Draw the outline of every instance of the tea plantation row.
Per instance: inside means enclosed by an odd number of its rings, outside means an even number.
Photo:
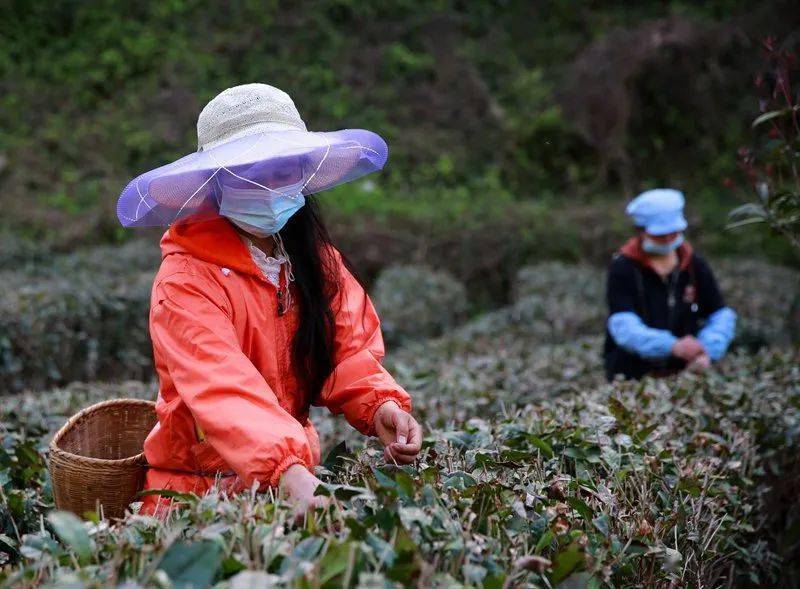
[[[152,373],[150,344],[147,329],[150,287],[159,255],[156,246],[141,241],[118,247],[104,247],[23,265],[20,269],[0,272],[0,394],[41,389],[74,381],[141,379]],[[513,311],[527,316],[539,338],[537,342],[559,342],[579,334],[603,333],[604,327],[604,277],[601,269],[550,262],[520,270],[514,288],[519,302]],[[391,345],[442,334],[466,319],[480,303],[470,299],[470,291],[450,275],[419,266],[386,267],[371,288],[384,325],[387,342]],[[738,344],[754,349],[764,345],[787,343],[800,332],[800,272],[756,261],[723,260],[718,266],[724,290],[741,317]]]
[[[175,497],[181,506],[167,522],[133,514],[115,526],[105,522],[82,524],[67,515],[53,512],[42,452],[50,434],[72,411],[94,400],[119,395],[153,397],[153,383],[87,384],[3,398],[1,415],[5,431],[0,472],[4,500],[0,544],[5,560],[0,577],[6,586],[22,587],[43,585],[157,587],[215,584],[220,587],[498,587],[702,586],[775,584],[794,575],[800,519],[795,499],[800,483],[797,461],[800,426],[800,351],[783,345],[752,352],[743,347],[710,374],[639,383],[605,383],[601,374],[599,336],[578,336],[596,320],[550,285],[545,293],[528,292],[516,305],[485,315],[439,339],[410,343],[390,354],[387,364],[414,396],[417,413],[426,425],[425,447],[416,465],[400,468],[384,465],[373,442],[364,443],[346,424],[321,413],[315,414],[324,447],[332,450],[321,472],[336,500],[333,508],[294,523],[290,508],[268,495]]]

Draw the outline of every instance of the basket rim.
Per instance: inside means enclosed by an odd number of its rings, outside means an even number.
[[[134,405],[149,406],[155,409],[155,402],[146,399],[124,398],[116,398],[96,403],[87,407],[70,417],[67,421],[55,434],[48,447],[48,456],[56,455],[63,459],[68,459],[88,465],[105,466],[124,466],[141,464],[144,457],[144,451],[129,457],[119,459],[108,459],[84,456],[67,451],[59,447],[58,443],[75,422],[86,416],[110,406],[119,405]]]

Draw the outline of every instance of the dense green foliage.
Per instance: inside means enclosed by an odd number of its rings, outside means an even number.
[[[73,384],[62,389],[3,398],[0,408],[4,436],[0,460],[2,493],[0,548],[8,562],[0,574],[8,585],[76,582],[79,586],[128,580],[144,585],[198,579],[305,587],[316,577],[322,586],[385,587],[417,581],[424,585],[498,587],[505,583],[544,586],[568,579],[579,586],[664,585],[680,580],[688,585],[768,582],[793,560],[798,516],[791,500],[800,484],[796,464],[800,416],[799,359],[794,351],[756,347],[786,342],[785,317],[791,298],[783,286],[797,283],[796,272],[755,262],[718,263],[729,298],[744,323],[738,353],[724,361],[718,373],[633,384],[605,385],[600,359],[600,336],[584,336],[602,330],[602,272],[596,268],[549,263],[519,271],[514,305],[481,316],[458,328],[431,321],[438,314],[414,307],[430,320],[420,330],[448,328],[446,337],[409,344],[391,352],[386,365],[414,395],[416,411],[428,429],[423,455],[416,465],[399,470],[381,466],[378,450],[339,420],[318,411],[315,418],[325,448],[347,440],[355,454],[335,450],[321,472],[341,501],[328,514],[318,513],[302,523],[293,523],[289,508],[269,497],[177,497],[187,504],[166,524],[134,515],[110,529],[105,521],[83,525],[52,510],[52,493],[42,453],[50,436],[70,414],[89,403],[115,396],[153,398],[155,383]],[[27,268],[30,291],[51,283],[53,300],[68,299],[55,278],[71,271],[122,288],[126,274],[103,273],[100,266],[107,252],[100,248],[92,255],[76,254]],[[115,357],[114,341],[123,341],[143,355],[147,346],[115,322],[116,339],[101,340],[94,362],[108,362],[116,379],[138,364],[129,356]],[[49,328],[32,333],[29,346],[46,346],[69,321],[48,314]],[[408,274],[420,274],[420,268],[388,271],[378,282],[387,290],[408,288]],[[121,250],[132,258],[131,265],[148,278],[142,261],[155,253],[151,246],[132,243]],[[455,294],[454,280],[426,272],[427,280]],[[402,318],[407,302],[386,300],[384,313]],[[88,330],[68,334],[73,346],[100,336]],[[74,312],[84,326],[104,324],[104,320]],[[98,302],[116,301],[113,288],[98,295]],[[57,361],[57,350],[71,348],[63,342],[43,356]],[[120,317],[138,317],[143,298],[128,312]],[[196,558],[205,565],[185,568],[180,563]],[[37,365],[27,375],[41,375]]]
[[[182,506],[167,523],[135,515],[110,528],[107,522],[81,523],[62,514],[50,513],[51,491],[38,450],[67,415],[90,402],[110,396],[153,396],[154,384],[78,385],[46,393],[4,398],[1,415],[7,435],[0,456],[0,476],[4,498],[0,545],[10,561],[0,574],[9,587],[72,583],[79,587],[128,582],[130,586],[220,582],[220,586],[385,587],[411,584],[445,587],[553,586],[564,580],[570,586],[703,586],[767,584],[792,571],[798,516],[793,500],[800,482],[795,471],[800,415],[800,360],[795,353],[775,349],[728,358],[717,373],[632,384],[604,384],[596,336],[559,344],[541,344],[541,325],[520,311],[519,304],[458,328],[446,337],[394,351],[386,364],[413,393],[417,412],[428,426],[424,450],[417,464],[399,469],[382,465],[379,450],[329,415],[316,414],[324,448],[333,449],[321,472],[338,500],[332,510],[295,523],[288,507],[268,496],[176,496]],[[336,444],[347,439],[353,454]]]
[[[37,389],[74,380],[141,378],[151,371],[152,356],[147,324],[151,287],[159,257],[154,245],[143,242],[131,242],[121,247],[112,246],[100,247],[31,264],[16,270],[0,271],[0,353],[1,394],[30,388]]]
[[[756,232],[745,233],[731,243],[720,235],[732,199],[720,182],[735,171],[735,148],[746,141],[747,123],[757,108],[749,86],[758,61],[751,42],[767,33],[784,34],[798,21],[796,6],[779,0],[758,4],[729,0],[710,3],[616,2],[577,9],[572,2],[354,2],[347,0],[290,3],[238,0],[217,4],[186,0],[134,3],[105,0],[82,2],[62,0],[52,5],[14,1],[7,3],[0,31],[0,197],[9,243],[31,236],[62,249],[77,243],[127,239],[114,216],[115,197],[131,176],[193,150],[195,118],[203,104],[227,85],[262,80],[290,90],[312,129],[366,127],[384,134],[391,147],[390,166],[380,176],[325,196],[342,234],[361,233],[361,241],[388,241],[408,251],[408,244],[447,248],[465,226],[479,226],[478,237],[503,234],[511,217],[522,245],[513,253],[529,263],[540,250],[530,246],[525,228],[542,235],[543,255],[565,258],[600,254],[594,248],[564,247],[587,229],[586,220],[606,232],[620,228],[620,217],[608,215],[610,201],[616,211],[625,199],[619,175],[632,176],[627,190],[668,183],[688,190],[693,221],[702,221],[708,246],[716,251],[788,253]],[[579,61],[588,49],[598,52],[591,69],[611,72],[606,81],[626,90],[621,112],[593,122],[613,144],[596,144],[586,134],[582,111],[572,111],[594,92],[600,92]],[[646,44],[651,27],[659,26],[666,45],[656,50]],[[627,70],[615,62],[620,50],[639,56]],[[604,160],[607,152],[624,154],[624,172]]]
[[[424,266],[398,265],[386,268],[376,280],[371,296],[381,319],[381,325],[384,339],[390,346],[408,339],[427,338],[442,335],[454,327],[466,316],[468,299],[464,285],[448,273],[434,270]]]
[[[766,38],[763,43],[770,67],[769,75],[758,77],[758,84],[762,95],[760,116],[753,122],[753,128],[768,129],[756,150],[745,149],[740,153],[741,163],[758,198],[756,202],[747,203],[732,212],[735,227],[758,223],[766,223],[775,231],[785,236],[795,248],[800,249],[800,121],[800,60],[797,53],[780,46],[774,38]]]
[[[75,381],[141,379],[151,372],[151,347],[147,329],[150,289],[159,255],[154,245],[134,240],[122,246],[97,247],[29,264],[18,270],[0,272],[0,382],[0,394],[31,389],[35,390]],[[530,322],[543,342],[562,342],[565,338],[604,331],[604,270],[590,266],[574,266],[553,262],[520,269],[511,289],[519,301],[512,311]],[[449,332],[479,306],[461,280],[447,273],[413,265],[387,268],[370,287],[390,345]],[[751,260],[725,259],[717,268],[728,302],[741,316],[736,344],[754,350],[764,346],[785,344],[800,338],[800,319],[797,315],[800,298],[800,275],[794,270]],[[492,274],[492,268],[479,268],[460,278],[478,283]]]

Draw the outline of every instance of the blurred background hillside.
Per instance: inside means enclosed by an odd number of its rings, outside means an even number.
[[[762,65],[757,41],[768,34],[789,39],[800,23],[800,6],[795,2],[584,2],[556,1],[437,2],[326,0],[311,2],[232,1],[211,3],[186,0],[141,3],[63,0],[55,3],[5,2],[0,41],[0,262],[9,269],[59,251],[142,238],[155,243],[159,234],[121,229],[114,214],[117,195],[130,177],[195,150],[195,121],[202,106],[223,88],[251,81],[269,82],[290,92],[312,131],[361,126],[381,133],[392,148],[386,172],[322,195],[337,237],[369,282],[390,262],[421,262],[450,271],[475,290],[479,304],[508,302],[512,277],[520,266],[545,259],[604,263],[629,229],[621,213],[626,199],[641,189],[665,184],[687,191],[693,238],[708,253],[767,257],[776,262],[795,264],[789,246],[760,229],[724,232],[728,210],[751,196],[737,169],[737,149],[752,142],[750,123],[759,110],[753,80]]]

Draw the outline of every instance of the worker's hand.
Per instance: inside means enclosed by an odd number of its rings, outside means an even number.
[[[399,407],[395,401],[389,401],[382,404],[376,411],[374,415],[374,424],[376,433],[385,447],[384,456],[387,462],[401,464],[408,464],[414,461],[421,448],[422,438],[422,428],[411,415]]]
[[[690,362],[699,356],[705,354],[705,350],[700,342],[693,336],[684,336],[675,342],[671,350],[672,355],[673,355],[686,361],[686,362]]]
[[[691,371],[696,373],[700,373],[704,372],[710,368],[711,364],[711,360],[709,356],[705,353],[704,353],[697,357],[688,364],[687,369]]]
[[[325,508],[329,503],[329,498],[324,496],[315,496],[314,494],[317,487],[322,482],[303,466],[299,464],[294,464],[287,469],[280,478],[280,489],[282,493],[288,496],[289,500],[295,503],[299,513],[320,507]]]

